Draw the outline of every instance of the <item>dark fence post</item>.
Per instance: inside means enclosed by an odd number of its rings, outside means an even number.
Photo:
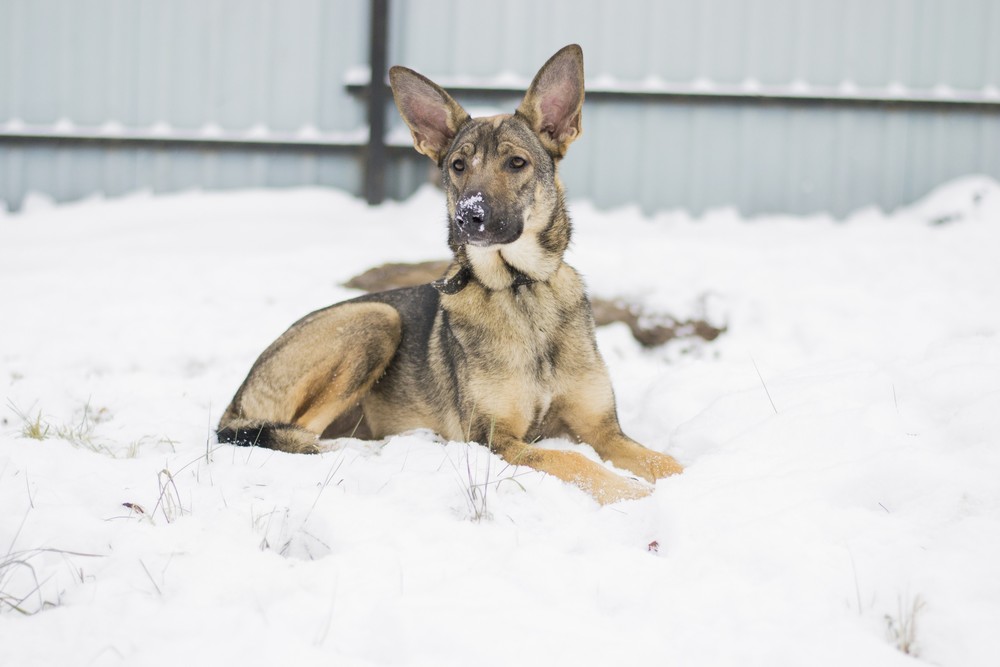
[[[385,197],[385,172],[386,166],[385,125],[385,108],[387,100],[387,90],[384,84],[387,68],[388,30],[388,0],[371,0],[371,20],[369,62],[370,66],[370,77],[368,89],[368,113],[369,135],[366,157],[364,185],[367,202],[371,205],[381,204]]]

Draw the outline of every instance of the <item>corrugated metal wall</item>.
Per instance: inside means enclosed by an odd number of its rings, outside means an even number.
[[[839,215],[869,203],[891,208],[913,200],[946,179],[972,172],[1000,175],[1000,2],[993,0],[638,0],[537,2],[513,0],[482,6],[457,0],[422,0],[395,5],[391,58],[433,76],[530,78],[539,64],[563,44],[576,40],[585,48],[588,85],[652,89],[690,83],[696,88],[831,90],[835,94],[881,93],[892,96],[964,94],[999,102],[992,110],[869,107],[649,101],[590,101],[585,109],[583,138],[571,148],[562,170],[571,195],[590,197],[605,207],[637,202],[646,210],[681,207],[697,211],[732,204],[749,213],[831,211]],[[427,40],[436,28],[445,30],[446,39]]]
[[[568,42],[584,46],[591,89],[734,91],[724,104],[710,97],[589,99],[585,109],[583,138],[571,148],[562,173],[571,197],[588,197],[603,207],[637,203],[647,210],[681,207],[696,211],[734,204],[746,213],[831,211],[838,215],[871,203],[890,208],[907,203],[948,178],[976,171],[1000,177],[1000,1],[988,0],[510,0],[488,3],[453,0],[391,1],[389,59],[444,81],[519,83],[528,81],[547,56]],[[318,136],[331,144],[356,142],[365,132],[364,103],[344,89],[345,81],[362,79],[367,58],[368,4],[365,0],[173,0],[0,0],[0,130],[16,126],[143,128],[211,134]],[[28,188],[67,199],[99,190],[114,194],[137,188],[223,187],[323,183],[361,192],[359,152],[257,151],[251,146],[218,150],[209,145],[184,149],[0,143],[0,197],[15,204]],[[399,151],[389,166],[389,193],[401,197],[426,180],[426,159]],[[839,104],[836,97],[866,97],[974,100],[970,106]],[[753,94],[774,92],[832,97],[831,104],[761,103]],[[518,100],[458,96],[467,105],[512,110]],[[406,143],[398,117],[390,112],[390,143]]]
[[[367,59],[368,2],[364,0],[169,0],[0,0],[0,129],[15,135],[93,136],[95,141],[0,141],[0,198],[16,205],[27,191],[42,191],[64,201],[99,191],[114,195],[142,188],[166,192],[180,189],[327,184],[356,191],[361,187],[357,153],[314,149],[316,144],[363,142],[367,136],[364,104],[344,92],[345,75]],[[274,143],[257,146],[252,142],[311,141],[313,147],[274,150]],[[192,141],[180,146],[167,143],[171,138],[206,139],[205,146]],[[109,147],[101,138],[121,135],[126,139]],[[236,142],[222,149],[210,143],[226,137]],[[160,144],[127,141],[134,137],[165,140]]]

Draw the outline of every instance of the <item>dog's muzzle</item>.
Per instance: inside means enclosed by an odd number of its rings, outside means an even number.
[[[476,246],[485,246],[509,243],[517,239],[521,234],[520,224],[516,224],[506,216],[495,216],[481,191],[461,196],[456,205],[454,220],[459,239],[463,243]]]

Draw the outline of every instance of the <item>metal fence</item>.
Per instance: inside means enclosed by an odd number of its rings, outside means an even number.
[[[871,203],[888,209],[911,201],[946,179],[973,172],[1000,176],[1000,39],[1000,2],[983,0],[513,0],[491,3],[443,0],[0,0],[0,198],[15,209],[30,190],[67,200],[98,192],[115,195],[134,190],[331,185],[377,201],[382,194],[404,197],[429,178],[427,159],[415,154],[383,86],[370,86],[370,72],[383,73],[387,63],[405,63],[450,88],[469,109],[511,111],[538,66],[559,47],[574,41],[585,47],[588,89],[583,136],[571,149],[561,171],[571,197],[592,199],[599,207],[639,204],[643,209],[737,207],[746,213],[829,211],[838,215]]]

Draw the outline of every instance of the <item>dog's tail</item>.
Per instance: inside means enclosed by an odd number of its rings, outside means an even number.
[[[258,447],[292,453],[314,454],[320,451],[317,443],[318,437],[315,433],[291,424],[267,422],[263,421],[239,418],[224,421],[217,430],[218,441],[239,446]]]

